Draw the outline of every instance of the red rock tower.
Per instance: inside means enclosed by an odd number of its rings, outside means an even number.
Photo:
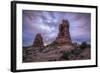
[[[34,41],[33,44],[34,47],[44,47],[43,39],[40,33],[39,32],[36,36]]]
[[[72,44],[71,38],[70,35],[69,29],[70,25],[69,27],[69,21],[67,20],[62,20],[62,22],[59,26],[59,32],[57,37],[55,41],[53,42],[59,45]]]

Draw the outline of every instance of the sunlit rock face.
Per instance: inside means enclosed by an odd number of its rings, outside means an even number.
[[[33,47],[44,47],[43,39],[40,33],[38,33],[35,38],[34,42],[33,43]]]
[[[69,30],[69,24],[68,20],[62,20],[62,22],[59,26],[59,31],[58,35],[56,39],[53,43],[59,45],[71,45],[72,43]]]

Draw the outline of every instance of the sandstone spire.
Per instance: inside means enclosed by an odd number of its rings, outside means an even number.
[[[44,46],[43,39],[40,33],[39,32],[36,36],[34,41],[33,44],[34,47],[43,47]]]
[[[59,26],[59,32],[57,37],[55,41],[53,42],[60,45],[63,44],[71,44],[72,43],[71,40],[69,29],[69,24],[68,20],[62,20],[62,22]]]

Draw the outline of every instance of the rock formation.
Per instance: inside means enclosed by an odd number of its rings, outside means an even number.
[[[66,44],[72,44],[72,43],[69,30],[69,24],[68,20],[63,20],[61,24],[59,26],[59,31],[58,35],[56,39],[53,43],[60,45],[66,45],[64,44],[68,45]]]
[[[34,42],[33,43],[33,47],[44,47],[43,39],[40,33],[38,33],[35,38]]]

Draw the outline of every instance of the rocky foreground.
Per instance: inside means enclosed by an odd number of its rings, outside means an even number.
[[[91,57],[91,52],[89,51],[91,51],[89,47],[88,49],[88,47],[83,49],[81,48],[72,49],[71,46],[69,49],[68,46],[48,46],[46,47],[39,48],[37,47],[30,47],[23,50],[23,62],[38,62],[53,61],[57,61],[72,60],[84,60],[92,58]]]

